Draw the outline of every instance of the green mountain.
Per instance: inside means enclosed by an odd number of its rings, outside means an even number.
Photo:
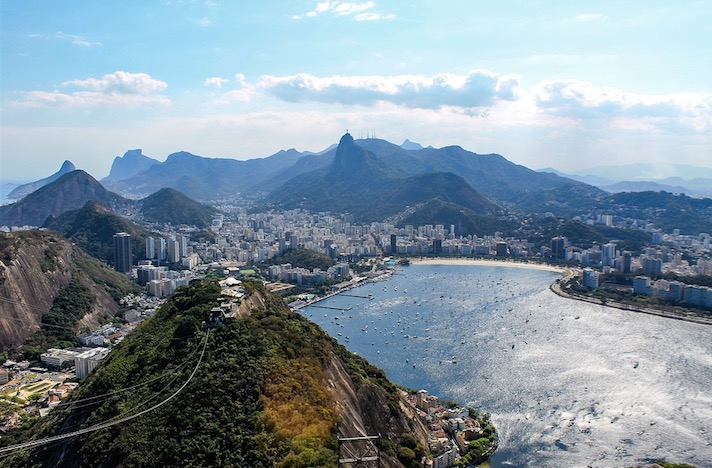
[[[680,229],[682,234],[696,234],[701,232],[712,233],[712,199],[708,198],[699,199],[690,197],[683,194],[677,195],[666,192],[634,192],[618,193],[610,196],[607,200],[613,211],[619,215],[650,221],[657,227],[669,232],[675,229]]]
[[[18,202],[0,207],[0,225],[13,226],[40,226],[48,222],[48,218],[53,218],[67,211],[82,208],[89,200],[94,200],[115,211],[119,211],[131,206],[133,202],[107,190],[89,174],[81,170],[76,170],[65,174],[58,179],[40,188],[26,196]]]
[[[119,309],[118,300],[126,294],[137,290],[138,286],[124,275],[117,272],[78,248],[58,233],[49,231],[30,230],[8,233],[0,233],[0,297],[6,298],[0,304],[0,350],[23,345],[28,337],[33,336],[32,345],[38,350],[54,345],[58,341],[72,341],[72,333],[68,329],[41,326],[42,323],[77,329],[88,326],[97,326],[99,322],[112,318]]]
[[[355,143],[349,133],[342,137],[331,165],[293,178],[269,195],[264,202],[265,207],[286,209],[303,208],[313,211],[350,212],[359,221],[379,220],[403,211],[406,207],[423,203],[436,199],[457,204],[478,213],[491,214],[498,212],[498,207],[478,193],[461,177],[452,173],[434,173],[410,175],[398,165],[389,164],[384,157],[380,157]]]
[[[196,226],[202,228],[210,226],[216,210],[210,207],[203,205],[172,188],[164,188],[139,201],[141,207],[139,211],[140,217],[147,222],[158,223],[167,223],[175,225],[183,224]]]
[[[310,249],[300,248],[290,248],[283,252],[282,254],[270,259],[269,263],[275,265],[289,263],[294,267],[305,268],[311,270],[318,268],[326,270],[335,264],[335,260],[324,254]]]
[[[455,226],[455,235],[460,236],[475,235],[479,236],[490,235],[496,231],[510,233],[518,227],[518,223],[502,219],[496,216],[480,214],[456,204],[440,200],[431,200],[417,209],[398,223],[399,228],[408,225],[418,226],[428,224],[443,224],[448,230],[451,224]]]
[[[132,251],[137,260],[143,259],[145,250],[145,240],[150,234],[146,229],[113,212],[96,201],[91,200],[83,207],[77,210],[72,210],[64,213],[46,223],[43,227],[60,232],[91,255],[112,265],[114,265],[113,236],[118,232],[126,232],[132,235]]]
[[[573,244],[583,248],[589,248],[596,244],[601,245],[610,241],[616,241],[620,250],[638,251],[643,245],[649,244],[651,240],[651,235],[645,231],[608,227],[601,225],[591,225],[575,220],[550,217],[537,219],[535,224],[537,233],[528,235],[528,239],[537,244],[547,245],[552,238],[558,236],[564,236]]]
[[[200,327],[212,308],[219,303],[220,289],[215,283],[194,283],[176,293],[150,320],[145,321],[113,351],[65,403],[33,426],[7,434],[0,442],[4,445],[85,429],[87,433],[14,454],[0,461],[3,466],[228,466],[257,468],[268,467],[336,467],[338,452],[337,436],[381,434],[384,467],[418,467],[425,452],[426,434],[424,426],[402,406],[398,390],[381,371],[330,338],[316,325],[288,309],[283,301],[255,283],[245,283],[248,294],[240,307],[240,318],[227,318],[222,325],[208,331]]]
[[[592,186],[548,173],[540,173],[523,166],[515,164],[498,154],[478,154],[465,150],[459,146],[451,146],[440,148],[425,148],[421,150],[408,150],[383,140],[373,139],[358,140],[358,144],[381,157],[384,162],[408,174],[426,174],[434,172],[449,172],[459,175],[486,197],[514,211],[530,212],[545,212],[549,211],[560,214],[578,214],[587,207],[594,206],[596,202],[606,196],[605,192]]]
[[[44,186],[58,179],[63,175],[69,172],[76,170],[76,168],[71,161],[65,160],[58,171],[50,176],[36,181],[20,185],[11,191],[7,196],[8,199],[17,200],[21,199],[27,195]]]

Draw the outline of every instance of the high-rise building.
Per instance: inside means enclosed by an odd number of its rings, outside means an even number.
[[[599,285],[599,273],[591,268],[583,268],[583,285],[590,289],[598,289]]]
[[[188,255],[188,237],[184,235],[177,235],[176,238],[177,243],[178,241],[179,249],[179,257],[184,257]]]
[[[165,261],[166,259],[166,253],[167,249],[166,240],[163,238],[159,238],[158,241],[158,250],[157,252],[159,261]]]
[[[631,253],[626,251],[623,255],[623,267],[622,269],[623,273],[631,273],[632,271],[632,255]]]
[[[151,259],[156,258],[156,250],[155,239],[152,237],[147,237],[146,240],[146,259]]]
[[[390,237],[390,253],[394,256],[397,252],[397,235],[395,234],[391,234]]]
[[[551,250],[551,254],[553,258],[559,258],[561,259],[565,258],[566,237],[558,236],[551,239],[550,246]]]
[[[180,242],[174,238],[168,238],[167,241],[167,260],[172,263],[178,263],[181,257],[180,254]]]
[[[602,246],[602,261],[604,266],[613,266],[615,260],[617,256],[617,245],[614,243],[607,243]]]
[[[120,272],[127,273],[131,273],[132,262],[131,235],[125,232],[115,233],[113,237],[114,251],[114,261],[115,269]]]

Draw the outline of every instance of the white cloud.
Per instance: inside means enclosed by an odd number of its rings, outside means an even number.
[[[206,78],[204,84],[206,87],[210,87],[221,88],[223,83],[228,83],[229,81],[230,80],[218,77],[209,77],[211,78]]]
[[[247,82],[244,74],[239,73],[234,75],[234,80],[236,85],[236,89],[228,91],[218,97],[215,101],[218,104],[228,104],[232,102],[249,102],[256,93],[252,86]],[[224,79],[223,83],[230,81],[226,79]]]
[[[340,15],[354,15],[363,12],[363,11],[372,9],[376,4],[372,1],[361,3],[337,2],[332,2],[331,9],[335,14]]]
[[[374,12],[370,12],[368,13],[364,13],[358,14],[354,16],[354,20],[359,21],[367,21],[388,20],[395,19],[395,14],[385,14]]]
[[[684,131],[700,132],[712,129],[712,94],[683,93],[662,95],[647,95],[631,93],[616,88],[595,87],[589,82],[567,80],[569,81],[546,81],[533,88],[533,98],[537,107],[548,114],[569,119],[584,125],[601,125],[613,127],[628,128],[664,129],[677,132]]]
[[[232,102],[249,102],[255,94],[253,92],[247,89],[235,89],[237,90],[232,90],[225,93],[214,101],[218,104],[228,104]]]
[[[293,16],[293,19],[301,19],[307,17],[314,17],[327,13],[338,16],[346,16],[351,17],[357,21],[369,21],[395,19],[395,14],[385,14],[374,10],[375,6],[375,2],[369,1],[357,3],[338,1],[325,1],[317,3],[314,9],[303,14]]]
[[[142,94],[146,95],[162,91],[167,88],[167,84],[162,81],[154,79],[145,73],[131,73],[123,71],[118,71],[113,73],[104,75],[101,79],[91,78],[83,80],[72,80],[62,83],[63,86],[71,85],[90,89],[107,93],[130,94]]]
[[[100,42],[90,41],[80,36],[71,34],[67,34],[60,31],[58,31],[55,35],[56,38],[70,41],[74,44],[86,47],[96,46],[100,46],[103,44]]]
[[[247,85],[255,91],[262,92],[288,102],[303,102],[308,101],[349,105],[373,106],[383,101],[407,108],[437,109],[448,107],[467,109],[490,106],[499,101],[509,101],[517,99],[519,84],[517,77],[498,75],[489,71],[475,70],[465,75],[439,74],[432,76],[404,75],[396,76],[339,76],[319,77],[307,74],[280,77],[265,75],[255,85]]]
[[[27,37],[34,39],[42,39],[46,40],[53,39],[58,39],[64,41],[68,41],[73,44],[85,47],[102,46],[103,44],[97,41],[91,41],[81,36],[72,34],[68,34],[61,31],[57,31],[54,35],[45,34],[31,33]]]
[[[604,19],[607,17],[603,15],[595,13],[588,13],[584,14],[580,14],[576,15],[575,19],[579,21],[592,21]]]
[[[170,103],[169,99],[159,93],[167,88],[167,83],[157,80],[144,73],[131,73],[123,71],[118,71],[99,78],[91,78],[80,80],[71,80],[64,82],[61,86],[67,88],[79,88],[75,91],[63,92],[56,90],[50,92],[44,91],[33,91],[25,92],[21,104],[59,106],[84,106],[117,104],[118,105],[156,104],[166,104]]]
[[[236,81],[240,87],[244,87],[248,85],[245,75],[241,73],[237,73],[236,75],[235,73],[235,79]]]
[[[196,25],[200,26],[201,27],[207,27],[211,25],[212,24],[210,19],[206,17],[204,17],[194,21]]]

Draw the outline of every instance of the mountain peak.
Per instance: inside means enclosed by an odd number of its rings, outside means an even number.
[[[128,159],[132,159],[137,158],[143,156],[142,149],[133,149],[131,150],[127,150],[124,155],[123,157]]]
[[[62,165],[59,171],[60,174],[62,174],[76,170],[76,168],[74,164],[70,161],[69,160],[65,160]]]
[[[341,137],[333,163],[333,169],[337,171],[353,171],[364,167],[367,163],[367,151],[363,148],[355,144],[353,137],[348,132]]]
[[[63,175],[76,170],[75,166],[70,160],[65,160],[58,171],[50,176],[40,180],[17,186],[13,191],[8,194],[9,199],[17,200],[21,199],[42,187],[58,179]]]
[[[408,140],[410,139],[405,139],[403,143],[399,146],[402,148],[406,150],[418,150],[423,149],[423,146],[419,143]]]
[[[95,200],[102,204],[111,208],[119,208],[127,205],[128,201],[116,194],[107,190],[89,174],[81,170],[75,170],[61,176],[56,180],[38,189],[14,204],[4,206],[0,211],[0,225],[15,226],[42,226],[49,217],[55,217],[67,211],[81,208],[90,200]]]
[[[177,160],[185,160],[199,158],[199,159],[203,159],[202,157],[198,156],[186,151],[179,151],[170,154],[167,159],[167,162],[174,162]]]
[[[133,177],[147,170],[154,165],[159,163],[158,161],[144,155],[141,149],[133,149],[125,152],[122,157],[115,157],[109,174],[103,181],[118,181]]]
[[[191,224],[203,228],[210,225],[214,213],[214,209],[203,205],[198,202],[193,200],[174,188],[165,187],[141,200],[141,206],[140,213],[146,221],[153,222],[168,223],[176,225],[181,224]]]
[[[354,141],[354,140],[350,133],[347,131],[342,137],[339,142],[339,146],[351,144],[353,145]]]

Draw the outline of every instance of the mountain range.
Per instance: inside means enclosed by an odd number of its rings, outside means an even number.
[[[481,195],[461,177],[450,172],[435,172],[424,174],[410,174],[385,162],[383,158],[376,155],[364,147],[357,144],[349,133],[341,138],[332,163],[326,167],[292,178],[265,198],[263,208],[273,208],[284,209],[303,208],[313,211],[347,212],[352,214],[360,221],[371,221],[385,218],[403,210],[407,206],[421,204],[436,199],[456,204],[479,213],[494,214],[499,211],[499,207]]]
[[[204,228],[210,225],[215,210],[191,199],[174,189],[164,188],[141,200],[128,199],[108,190],[90,175],[82,170],[75,170],[40,188],[13,204],[0,206],[0,226],[36,226],[51,225],[53,220],[65,213],[83,208],[90,202],[94,202],[130,219],[138,219],[150,223],[167,223],[175,225],[185,224]]]
[[[42,225],[65,211],[81,209],[90,199],[128,218],[152,222],[208,226],[214,211],[193,201],[240,203],[255,210],[300,208],[338,213],[351,213],[358,222],[386,221],[398,224],[454,224],[465,234],[480,234],[494,230],[509,231],[512,227],[506,215],[553,215],[567,217],[609,209],[614,204],[623,212],[642,213],[638,205],[629,209],[607,191],[622,191],[604,185],[611,181],[596,175],[595,183],[607,190],[550,171],[539,172],[511,162],[497,154],[477,154],[456,146],[426,148],[407,140],[400,146],[374,137],[356,140],[347,132],[338,144],[318,153],[284,150],[265,158],[244,161],[204,157],[185,152],[172,153],[164,163],[145,156],[141,150],[131,150],[113,161],[111,173],[100,184],[83,171],[72,171],[45,185],[14,204],[0,207],[0,225]],[[690,223],[677,226],[688,232],[700,224],[693,219],[706,216],[707,209],[703,207],[673,217],[681,222],[689,218]],[[661,187],[637,182],[638,188],[656,192]],[[684,193],[671,185],[662,187],[673,193]],[[673,208],[680,200],[663,198]],[[706,179],[697,178],[697,187],[705,187]],[[672,183],[683,183],[684,179],[668,179]],[[122,195],[106,190],[101,184]]]
[[[467,151],[458,146],[450,146],[442,148],[423,147],[408,140],[399,146],[380,139],[370,138],[355,140],[349,136],[354,145],[370,155],[361,159],[362,168],[357,159],[347,170],[359,169],[350,176],[351,182],[365,175],[359,194],[390,197],[385,188],[405,197],[397,202],[424,203],[430,200],[422,198],[410,199],[407,185],[422,183],[424,179],[407,181],[408,177],[423,177],[434,173],[453,174],[452,183],[462,185],[463,181],[480,195],[502,208],[532,212],[572,213],[605,197],[605,192],[585,184],[566,178],[537,172],[511,162],[498,154],[478,154]],[[212,201],[229,199],[259,201],[266,206],[299,206],[299,202],[288,199],[288,191],[296,190],[302,198],[312,189],[301,185],[309,185],[338,169],[340,162],[333,166],[339,147],[332,147],[320,153],[299,152],[293,149],[285,150],[265,158],[242,161],[230,159],[208,158],[184,152],[170,154],[165,162],[151,163],[146,170],[137,163],[129,169],[124,166],[125,174],[135,174],[127,178],[109,177],[102,182],[115,191],[131,198],[140,198],[165,187],[176,188],[191,198],[202,201]],[[343,198],[350,196],[346,192],[331,199],[331,210],[336,211],[345,207]],[[373,219],[393,211],[393,207],[385,207],[371,214]],[[137,158],[135,150],[126,154],[123,159],[128,163]],[[141,165],[151,162],[141,159]],[[358,203],[353,199],[349,205]]]
[[[678,193],[698,198],[712,198],[712,169],[708,168],[677,164],[661,167],[657,165],[639,163],[620,166],[598,166],[575,174],[562,172],[552,168],[539,169],[539,172],[553,173],[557,175],[598,187],[609,193],[655,191],[664,191],[672,193]]]
[[[88,201],[93,200],[118,212],[122,212],[129,208],[131,202],[117,194],[109,191],[90,175],[82,170],[75,170],[64,174],[55,180],[30,193],[20,200],[12,204],[0,206],[0,225],[13,226],[41,226],[50,219],[70,210],[82,208]]]

